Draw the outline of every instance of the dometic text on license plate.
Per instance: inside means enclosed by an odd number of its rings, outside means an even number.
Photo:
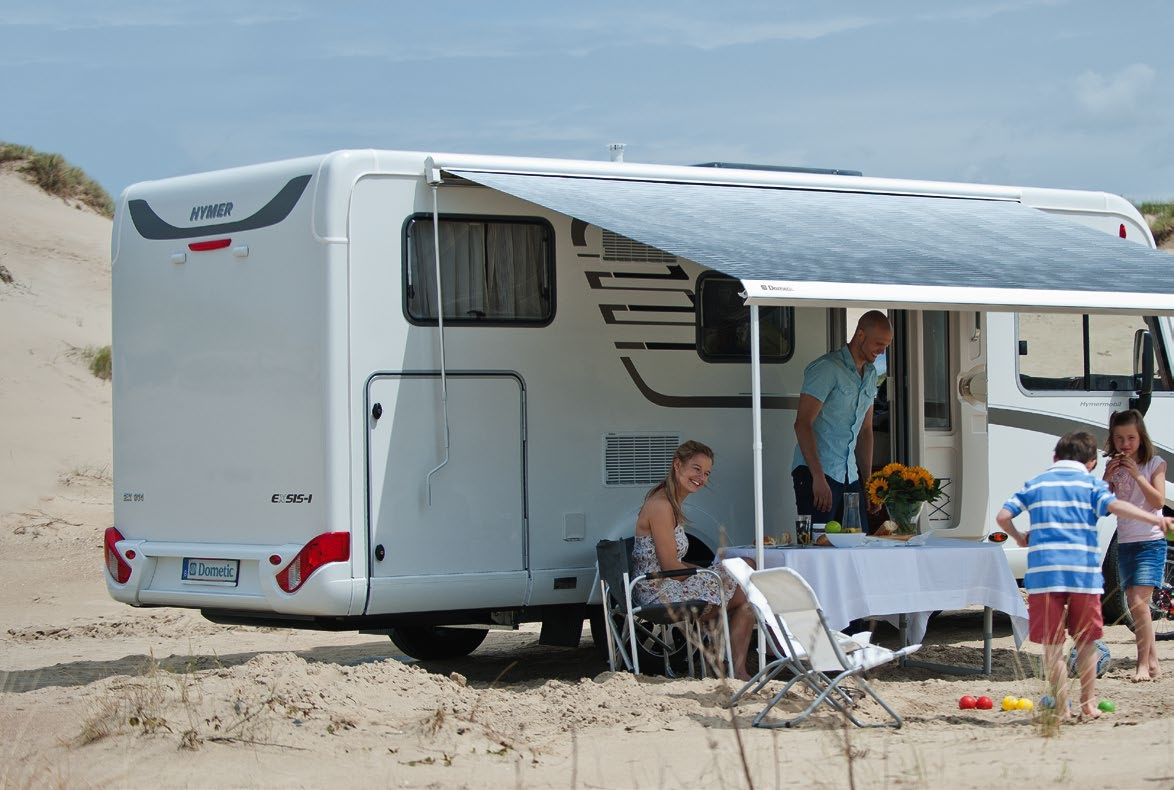
[[[181,578],[182,582],[207,584],[209,583],[235,586],[238,582],[239,560],[199,558],[183,558]]]

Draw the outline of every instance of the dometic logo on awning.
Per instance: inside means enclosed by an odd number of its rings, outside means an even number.
[[[191,209],[190,220],[193,222],[206,219],[230,217],[233,206],[233,202],[223,202],[223,203],[200,206],[195,206]]]

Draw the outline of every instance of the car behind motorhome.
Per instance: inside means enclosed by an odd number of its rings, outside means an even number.
[[[689,499],[691,558],[701,559],[794,521],[790,477],[795,409],[805,364],[844,341],[852,314],[875,306],[890,312],[896,332],[879,401],[875,463],[920,463],[942,480],[947,495],[924,514],[922,528],[972,540],[990,540],[1002,500],[1049,461],[1057,435],[1081,427],[1103,436],[1109,415],[1133,402],[1149,406],[1151,432],[1165,458],[1171,454],[1174,281],[1139,213],[1123,199],[1102,193],[899,180],[771,169],[668,166],[362,150],[135,184],[118,201],[113,234],[114,525],[105,536],[109,594],[128,605],[198,607],[209,620],[309,628],[387,631],[404,652],[421,659],[474,651],[489,627],[540,621],[546,643],[576,645],[598,598],[595,543],[630,533],[645,491],[663,477],[677,443],[693,437],[714,447],[718,461],[707,489]],[[756,516],[753,411],[761,414],[762,516]],[[1116,579],[1111,522],[1101,525],[1106,572]],[[1008,545],[1010,566],[1022,577],[1025,553]]]

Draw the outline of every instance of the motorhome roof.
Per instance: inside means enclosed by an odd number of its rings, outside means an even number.
[[[862,171],[853,170],[803,167],[795,166],[753,164],[714,161],[697,164],[696,167],[706,167],[745,170],[760,170],[796,173],[806,173],[828,175],[859,176],[863,175]]]

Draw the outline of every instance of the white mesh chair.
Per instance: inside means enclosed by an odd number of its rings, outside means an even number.
[[[734,693],[728,703],[731,708],[747,693],[756,693],[780,674],[789,670],[794,677],[806,671],[787,651],[787,641],[784,635],[785,623],[774,616],[764,595],[750,580],[754,569],[743,559],[735,557],[722,560],[722,566],[731,577],[735,579],[745,595],[757,622],[759,638],[764,639],[769,657],[766,663]],[[835,638],[847,654],[870,644],[872,634],[867,630],[850,636],[841,632],[835,632]],[[797,658],[802,660],[807,655],[792,635],[790,644],[799,651]],[[840,688],[839,692],[845,704],[853,704],[847,691]]]
[[[779,629],[771,632],[781,636],[785,653],[793,658],[792,665],[798,667],[798,674],[773,696],[755,718],[753,724],[757,727],[792,727],[804,721],[824,702],[830,705],[859,727],[901,726],[902,718],[872,687],[865,676],[866,672],[915,652],[921,645],[911,645],[895,651],[871,643],[856,650],[846,651],[841,639],[829,628],[815,592],[799,574],[790,568],[773,568],[753,572],[749,580],[765,599],[771,618],[779,623]],[[856,717],[844,701],[841,685],[850,678],[860,691],[876,700],[891,718],[883,722],[866,724]],[[766,721],[765,717],[799,681],[816,693],[815,699],[798,716],[782,721]]]

